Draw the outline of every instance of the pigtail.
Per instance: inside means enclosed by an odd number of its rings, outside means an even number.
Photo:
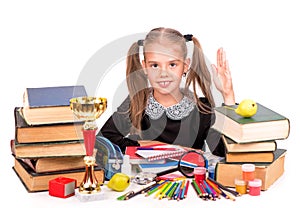
[[[139,46],[137,42],[134,42],[130,48],[127,55],[127,64],[126,75],[127,85],[129,93],[130,99],[130,107],[129,111],[130,117],[132,124],[131,133],[140,133],[141,129],[141,121],[143,116],[143,112],[145,108],[147,103],[148,91],[148,83],[147,78],[142,68],[139,56]]]
[[[191,66],[190,65],[190,70],[187,76],[186,81],[186,88],[188,88],[191,84],[193,89],[194,97],[197,98],[197,102],[199,110],[205,113],[211,113],[212,109],[215,105],[212,94],[211,89],[212,80],[211,82],[211,76],[207,67],[201,45],[200,44],[198,40],[194,37],[192,37],[193,42],[194,44],[194,48]],[[208,100],[211,106],[208,106],[200,101],[198,98],[197,91],[197,86],[199,86],[203,94]]]

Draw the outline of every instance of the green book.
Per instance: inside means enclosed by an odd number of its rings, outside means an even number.
[[[257,104],[258,108],[257,113],[253,116],[249,118],[245,118],[235,113],[235,111],[231,109],[226,108],[226,106],[216,107],[215,110],[216,120],[212,128],[213,128],[225,135],[231,139],[238,143],[245,143],[263,141],[273,140],[280,139],[285,139],[289,136],[290,128],[290,122],[288,118],[258,103]],[[233,105],[232,108],[237,108],[237,105]]]

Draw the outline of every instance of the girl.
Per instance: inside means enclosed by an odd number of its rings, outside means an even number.
[[[218,156],[224,154],[218,151],[217,145],[220,140],[220,135],[215,132],[210,128],[214,121],[213,107],[215,106],[211,90],[211,78],[200,44],[196,38],[191,35],[183,35],[179,32],[173,29],[167,28],[155,28],[149,32],[144,40],[140,40],[134,43],[128,51],[126,76],[129,95],[102,127],[98,134],[103,136],[119,146],[124,153],[126,146],[132,145],[139,145],[138,141],[142,139],[149,140],[155,140],[167,143],[180,145],[197,149],[203,149],[205,139],[211,151]],[[230,73],[224,50],[220,48],[217,53],[217,65],[212,65],[213,71],[213,75],[216,87],[221,93],[224,100],[224,104],[229,105],[235,104],[235,100]],[[193,41],[194,47],[191,61],[187,56],[187,47],[186,42]],[[143,52],[143,60],[140,60],[139,50],[142,46]],[[181,82],[184,78],[185,84],[181,88]],[[203,96],[198,96],[199,87]]]

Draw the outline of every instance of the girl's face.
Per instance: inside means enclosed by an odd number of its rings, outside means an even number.
[[[188,59],[184,60],[183,56],[180,52],[180,50],[176,50],[176,48],[167,48],[160,45],[154,45],[150,48],[147,48],[147,51],[145,53],[145,59],[142,64],[145,72],[147,75],[150,83],[154,90],[154,95],[165,95],[170,94],[174,96],[178,96],[180,92],[180,84],[183,73],[186,73],[188,69],[190,60]]]

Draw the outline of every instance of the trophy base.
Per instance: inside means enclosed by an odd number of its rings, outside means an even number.
[[[101,192],[101,186],[100,188],[101,184],[100,183],[96,183],[92,184],[86,183],[88,184],[82,184],[78,187],[80,188],[78,189],[81,194],[95,194]]]
[[[96,178],[94,173],[95,157],[91,156],[85,156],[84,159],[86,166],[84,178],[78,189],[81,194],[95,194],[100,192],[101,190],[100,186],[102,185],[102,184],[98,182]]]
[[[75,193],[75,197],[80,200],[78,201],[85,202],[95,201],[104,200],[105,198],[105,194],[102,192],[98,192],[90,194],[86,194],[86,193],[79,192],[79,190],[76,190]]]

